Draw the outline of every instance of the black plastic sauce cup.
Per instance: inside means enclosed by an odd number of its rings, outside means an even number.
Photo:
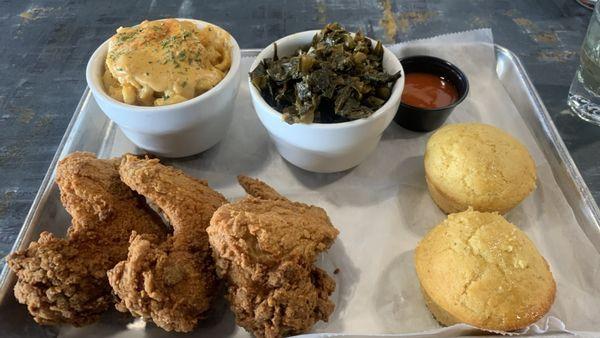
[[[460,69],[449,62],[436,57],[420,55],[408,57],[400,60],[404,70],[405,74],[416,72],[431,74],[442,77],[448,81],[457,89],[458,95],[458,99],[450,105],[444,107],[431,109],[411,106],[402,102],[401,103],[395,116],[394,121],[403,127],[410,130],[417,131],[426,132],[434,130],[442,125],[456,106],[460,104],[467,96],[469,91],[469,85],[467,77]]]

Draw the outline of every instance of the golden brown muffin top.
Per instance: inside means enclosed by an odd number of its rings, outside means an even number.
[[[428,180],[443,194],[452,200],[463,201],[477,210],[506,212],[536,188],[536,173],[535,164],[526,148],[517,140],[505,132],[493,126],[477,123],[464,123],[445,126],[432,135],[427,144],[425,156],[425,168]]]
[[[415,260],[417,273],[423,290],[436,305],[458,321],[467,323],[485,329],[511,331],[525,327],[541,318],[550,308],[554,300],[556,287],[553,277],[545,260],[525,233],[496,213],[485,213],[469,210],[464,212],[453,214],[429,232],[416,249]]]

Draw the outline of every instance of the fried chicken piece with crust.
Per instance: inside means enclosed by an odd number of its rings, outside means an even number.
[[[224,205],[216,211],[207,230],[215,259],[218,275],[226,280],[228,285],[227,296],[238,324],[258,337],[280,337],[305,332],[320,320],[326,321],[335,308],[329,297],[335,288],[335,282],[322,270],[314,266],[316,255],[330,247],[339,232],[332,225],[325,211],[318,207],[290,201],[261,181],[240,175],[237,179],[250,196],[234,203]]]
[[[123,312],[127,311],[146,320],[153,320],[156,325],[168,331],[190,332],[195,327],[198,321],[209,308],[217,290],[217,279],[205,230],[215,210],[227,201],[223,196],[209,187],[206,182],[190,177],[180,170],[160,164],[157,159],[140,159],[131,155],[125,155],[120,167],[121,179],[130,187],[145,197],[151,205],[158,209],[173,227],[173,234],[163,242],[152,236],[132,235],[127,259],[119,263],[108,273],[111,286],[120,300],[116,308]]]
[[[120,181],[118,170],[118,161],[97,159],[94,154],[78,152],[69,155],[58,164],[56,178],[61,194],[61,202],[72,217],[72,224],[65,238],[58,238],[47,232],[43,232],[38,240],[31,243],[27,249],[13,253],[7,259],[9,267],[16,273],[17,281],[14,289],[16,300],[26,305],[37,323],[50,325],[64,323],[80,326],[92,323],[113,303],[110,286],[105,272],[127,256],[128,240],[132,231],[150,234],[159,238],[164,237],[166,231],[160,217],[145,205],[144,201]]]

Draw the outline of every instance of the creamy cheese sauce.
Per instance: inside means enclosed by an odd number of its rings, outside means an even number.
[[[168,19],[159,21],[145,21],[134,27],[120,27],[110,40],[103,78],[105,89],[111,97],[128,104],[147,106],[161,106],[186,101],[207,91],[219,83],[230,69],[231,61],[230,34],[217,27],[210,25],[200,29],[193,22]]]

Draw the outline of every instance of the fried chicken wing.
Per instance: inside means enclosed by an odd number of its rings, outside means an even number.
[[[326,321],[335,307],[329,298],[335,287],[335,282],[322,270],[313,266],[317,255],[331,246],[338,233],[331,223],[325,211],[318,207],[290,201],[261,181],[240,175],[238,179],[245,190],[251,195],[237,202],[222,206],[215,212],[207,229],[218,275],[226,280],[228,285],[227,297],[238,323],[258,337],[278,337],[305,332],[320,320]]]
[[[127,259],[119,263],[108,273],[111,286],[120,300],[117,307],[121,311],[128,311],[147,320],[152,320],[160,327],[168,331],[188,332],[194,328],[209,306],[217,290],[217,279],[205,230],[215,210],[227,201],[223,196],[209,187],[206,182],[190,177],[180,170],[160,164],[157,159],[140,159],[131,155],[125,155],[120,167],[121,179],[131,188],[147,198],[149,203],[161,212],[173,228],[173,235],[163,242],[153,236],[139,235],[132,235]]]
[[[66,323],[78,326],[86,325],[96,320],[114,302],[105,272],[127,256],[128,241],[131,232],[150,234],[158,238],[164,238],[165,230],[160,217],[145,205],[142,199],[121,182],[118,171],[118,161],[97,159],[92,153],[72,153],[60,162],[57,169],[56,180],[60,190],[62,203],[72,217],[72,223],[66,238],[58,238],[47,232],[42,233],[38,241],[31,243],[28,249],[13,253],[7,259],[10,268],[16,273],[17,279],[14,291],[18,301],[27,305],[29,312],[39,324],[53,324]]]

